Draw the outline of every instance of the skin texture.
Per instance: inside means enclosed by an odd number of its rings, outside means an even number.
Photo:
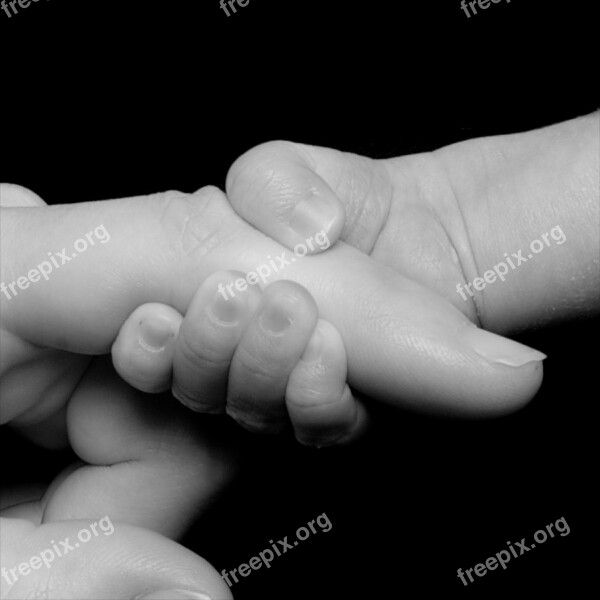
[[[274,282],[263,291],[253,286],[231,299],[214,290],[245,277],[242,272],[224,271],[213,274],[202,283],[184,317],[167,305],[152,303],[138,307],[123,325],[112,348],[113,363],[120,377],[141,391],[158,392],[169,390],[174,380],[173,395],[186,406],[196,412],[219,414],[227,413],[246,428],[256,432],[283,433],[292,427],[298,440],[305,444],[321,446],[346,443],[360,435],[366,426],[365,406],[353,396],[347,383],[347,360],[343,342],[337,328],[318,317],[315,302],[305,288],[288,281]]]
[[[10,281],[45,253],[40,246],[61,248],[74,230],[87,231],[99,222],[110,232],[111,242],[90,250],[7,303],[2,315],[8,356],[15,357],[3,366],[8,394],[3,419],[25,418],[25,413],[37,404],[44,388],[25,389],[19,385],[21,371],[36,347],[55,348],[73,354],[107,353],[128,315],[147,301],[167,304],[184,314],[199,284],[215,271],[233,268],[247,273],[283,251],[281,246],[250,227],[234,214],[223,194],[214,188],[205,188],[193,196],[169,193],[146,198],[129,199],[4,213],[2,243],[8,248],[20,243],[11,231],[36,231],[50,220],[49,234],[53,239],[34,243],[21,250],[3,278]],[[506,342],[508,354],[518,356],[514,367],[487,356],[473,340],[474,328],[466,316],[432,291],[390,269],[348,245],[340,244],[319,256],[307,256],[273,275],[270,281],[284,278],[305,286],[317,303],[320,317],[334,325],[341,334],[348,355],[348,382],[360,392],[392,404],[448,414],[492,416],[513,411],[531,398],[541,382],[540,357],[527,348]],[[482,405],[479,391],[484,381],[491,393]],[[69,377],[62,377],[60,386],[76,385]],[[501,342],[480,332],[492,345]],[[464,370],[457,381],[456,366]],[[436,379],[429,376],[432,369],[437,373]],[[139,247],[150,249],[141,255]]]
[[[114,532],[108,536],[103,533],[52,561],[49,568],[42,566],[24,575],[18,575],[17,582],[10,588],[3,577],[1,581],[1,595],[8,600],[26,598],[60,598],[65,600],[114,598],[118,600],[136,598],[159,590],[182,589],[206,593],[214,600],[229,600],[233,597],[217,572],[205,561],[176,543],[148,530],[114,522]],[[90,530],[90,525],[98,519],[71,520],[36,526],[26,519],[2,518],[0,524],[2,531],[1,551],[3,568],[11,569],[53,547],[53,540],[61,550],[60,540],[68,539],[71,545],[75,544],[79,532],[84,529]],[[165,598],[175,598],[174,594],[165,594]]]
[[[540,356],[517,345],[498,352],[504,341],[474,333],[470,320],[499,331],[514,331],[530,324],[594,312],[597,282],[597,236],[589,224],[597,214],[598,176],[593,166],[598,137],[596,117],[545,132],[451,147],[437,153],[381,162],[288,144],[263,147],[240,159],[229,174],[228,189],[233,205],[249,222],[261,215],[261,228],[285,244],[290,242],[289,223],[301,228],[323,226],[333,242],[340,234],[343,241],[323,255],[307,257],[286,269],[285,277],[305,286],[317,303],[320,314],[335,327],[348,353],[349,383],[377,399],[438,413],[480,416],[506,414],[531,398],[541,381]],[[3,280],[14,281],[51,248],[59,248],[101,222],[116,241],[74,261],[2,307],[2,419],[48,447],[64,443],[67,434],[80,455],[94,467],[68,473],[47,493],[47,508],[42,516],[34,503],[12,508],[3,539],[8,541],[8,556],[18,561],[24,550],[16,540],[22,527],[60,526],[62,538],[79,514],[103,516],[76,494],[90,485],[109,490],[125,470],[97,468],[132,461],[124,474],[144,478],[144,459],[159,474],[167,470],[161,450],[184,466],[196,464],[198,456],[216,458],[184,501],[182,514],[188,519],[192,497],[207,498],[224,482],[210,477],[229,461],[205,438],[199,443],[178,431],[176,410],[166,419],[161,405],[149,420],[135,395],[127,396],[106,375],[102,362],[89,368],[89,354],[106,353],[130,313],[147,302],[165,303],[184,315],[198,286],[213,272],[232,267],[245,273],[283,250],[235,216],[220,191],[209,187],[192,196],[176,193],[71,207],[2,210],[2,254],[15,258],[3,267]],[[502,253],[518,249],[554,226],[557,216],[570,241],[559,260],[540,253],[536,277],[519,270],[508,285],[489,286],[487,296],[463,304],[452,287],[481,273],[479,265],[494,264]],[[84,422],[107,398],[124,410],[115,422],[98,422],[109,436],[90,436]],[[507,210],[509,194],[516,190],[535,208],[547,194],[553,214],[534,228],[534,208],[523,213]],[[324,219],[289,218],[289,210],[308,195],[331,205]],[[29,192],[10,186],[2,188],[2,206],[42,204]],[[194,584],[228,597],[215,572],[203,565]],[[152,500],[143,527],[166,527],[173,536],[186,523],[160,520],[163,510],[152,511]],[[115,513],[125,522],[136,518],[126,509],[140,499],[113,496]],[[119,423],[139,428],[139,435],[130,446],[124,445]],[[564,267],[572,268],[570,282],[578,281],[579,296],[568,295]],[[164,538],[153,538],[141,545],[151,551],[166,547]],[[123,523],[125,550],[138,531]],[[137,456],[137,442],[159,450]],[[562,209],[566,199],[576,204],[571,214]],[[160,493],[169,497],[169,480]],[[65,585],[56,570],[56,586]],[[482,403],[480,391],[485,383],[486,397]],[[519,366],[507,366],[506,356]]]
[[[240,216],[292,249],[314,230],[326,230],[330,239],[340,238],[389,267],[434,290],[473,321],[495,331],[515,331],[573,315],[589,315],[597,308],[596,295],[598,238],[593,225],[597,220],[597,161],[598,131],[597,114],[592,116],[530,133],[471,141],[443,148],[436,152],[380,161],[330,150],[282,142],[269,143],[251,150],[233,165],[228,176],[228,195]],[[569,293],[574,280],[582,294]],[[478,279],[484,290],[473,288]]]
[[[473,321],[491,331],[506,334],[567,319],[598,314],[599,252],[599,112],[532,132],[465,141],[431,152],[378,161],[334,150],[276,141],[257,147],[236,160],[227,177],[227,194],[234,209],[247,221],[290,248],[301,238],[294,230],[297,220],[292,213],[303,200],[311,209],[313,229],[329,228],[329,240],[339,239],[437,293]],[[504,281],[492,284],[465,302],[456,291],[457,284],[467,284],[512,253],[524,249],[559,224],[568,240],[562,245],[553,244],[514,271]]]
[[[115,527],[113,534],[102,535],[60,558],[48,568],[32,570],[28,574],[0,579],[2,598],[44,597],[67,598],[129,598],[154,591],[178,588],[207,592],[214,598],[231,598],[227,585],[207,562],[165,537],[179,538],[233,475],[236,463],[230,434],[217,426],[190,421],[188,411],[165,396],[150,397],[128,386],[117,375],[106,358],[93,358],[47,349],[34,348],[2,331],[3,361],[14,364],[23,354],[29,357],[15,373],[10,368],[2,372],[2,418],[28,391],[36,394],[29,410],[23,411],[13,424],[22,434],[44,447],[57,448],[69,444],[81,459],[56,477],[49,487],[34,485],[27,488],[3,488],[0,498],[1,557],[3,567],[14,568],[52,545],[51,540],[77,539],[77,532],[107,515]],[[25,207],[42,201],[21,188],[9,200]]]
[[[199,285],[213,272],[232,267],[246,273],[283,249],[244,223],[232,210],[221,192],[211,187],[189,197],[178,193],[68,207],[42,207],[41,200],[22,188],[2,187],[2,203],[21,206],[2,211],[2,258],[16,257],[2,267],[2,281],[13,281],[46,256],[45,247],[58,249],[102,222],[114,243],[93,248],[2,305],[1,417],[32,440],[51,448],[70,443],[83,460],[58,478],[42,498],[32,494],[4,503],[7,545],[2,557],[11,565],[27,553],[17,527],[28,523],[40,529],[59,522],[66,532],[77,519],[97,519],[107,514],[116,525],[141,526],[176,538],[233,474],[226,434],[198,430],[183,409],[170,402],[150,402],[109,373],[107,364],[88,355],[107,353],[126,319],[138,306],[151,302],[167,304],[183,315]],[[327,255],[305,258],[287,269],[284,276],[303,285],[316,301],[322,315],[335,327],[348,351],[348,379],[375,397],[424,409],[464,414],[496,414],[512,410],[533,395],[542,375],[537,362],[515,368],[487,360],[467,345],[460,335],[468,321],[456,310],[445,308],[437,296],[404,278],[391,278],[389,272],[349,246],[340,244]],[[62,569],[52,569],[50,584],[32,577],[5,591],[7,596],[23,594],[20,586],[49,586],[65,597],[104,597],[106,592],[86,589],[85,578],[73,587]],[[200,562],[193,588],[228,598],[228,589],[209,566]],[[458,356],[465,369],[466,402],[459,388],[447,393],[446,379],[456,380],[452,367]],[[479,404],[476,379],[491,379],[496,388],[487,407]],[[430,390],[422,390],[431,364],[441,365],[441,377]],[[179,572],[166,569],[156,586],[171,587]],[[161,556],[167,539],[153,538],[150,550]],[[104,582],[112,582],[115,564],[108,562]],[[326,414],[317,424],[326,426],[331,416]],[[153,255],[138,253],[139,247],[148,248]],[[45,231],[51,239],[41,240],[38,232]],[[17,247],[24,238],[29,232],[28,245]],[[136,563],[133,559],[128,573],[133,576]],[[123,546],[126,556],[136,545]],[[126,573],[119,581],[130,581]]]

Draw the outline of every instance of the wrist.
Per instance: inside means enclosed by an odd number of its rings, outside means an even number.
[[[490,329],[505,332],[570,316],[594,312],[600,278],[597,263],[600,250],[598,236],[598,180],[599,140],[598,113],[546,128],[525,133],[472,140],[443,148],[433,153],[448,179],[448,196],[445,225],[453,238],[467,281],[471,282],[504,261],[509,270],[504,281],[488,285],[474,296],[482,322]]]

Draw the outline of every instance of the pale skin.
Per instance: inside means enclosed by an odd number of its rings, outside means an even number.
[[[6,570],[0,580],[1,598],[41,597],[46,598],[165,598],[228,599],[232,596],[218,573],[203,559],[171,540],[181,536],[209,502],[233,476],[236,464],[234,446],[216,422],[210,425],[189,421],[189,411],[164,395],[148,396],[127,385],[118,377],[107,358],[94,358],[33,346],[2,329],[1,417],[25,436],[46,448],[58,448],[69,444],[82,460],[61,473],[48,488],[33,481],[31,486],[3,489],[0,495],[1,561]],[[72,544],[81,529],[93,530],[93,524],[107,514],[115,527],[111,536],[99,535],[68,554],[54,558],[50,568],[27,569],[26,562],[56,541],[70,539]],[[2,206],[42,206],[41,200],[23,188],[1,187]],[[34,394],[30,406],[21,406],[30,392]],[[34,364],[21,361],[27,355]]]
[[[229,200],[240,216],[289,248],[301,238],[290,225],[290,213],[301,200],[307,199],[314,208],[314,228],[331,222],[331,241],[342,228],[340,239],[376,260],[434,290],[472,320],[489,330],[505,334],[574,317],[598,314],[599,116],[595,114],[527,133],[471,140],[426,153],[379,161],[326,149],[281,142],[269,143],[250,151],[233,164],[226,183]],[[466,303],[456,291],[457,282],[464,286],[509,254],[540,238],[559,224],[569,240],[563,245],[539,253],[531,263],[513,271],[504,283],[488,286]]]
[[[382,161],[283,142],[273,142],[251,150],[232,165],[227,182],[228,198],[241,216],[291,249],[305,239],[309,231],[328,230],[330,240],[337,237],[382,263],[434,290],[479,326],[505,334],[570,318],[591,315],[598,311],[598,115],[591,116],[524,134],[469,141],[430,153]],[[294,208],[305,199],[311,209],[307,217],[292,216]],[[503,281],[490,269],[500,260],[507,262]],[[536,255],[523,256],[521,250],[537,239]],[[266,404],[249,412],[264,411],[266,421],[274,414]],[[482,285],[484,271],[494,285]]]
[[[230,598],[230,592],[216,572],[206,562],[159,536],[148,536],[139,546],[163,567],[148,573],[148,566],[139,567],[139,550],[131,540],[142,539],[133,525],[177,538],[235,472],[231,435],[213,420],[204,425],[191,422],[184,408],[161,395],[149,398],[124,384],[103,360],[31,348],[28,356],[41,359],[32,373],[18,358],[23,345],[3,331],[3,384],[13,393],[3,394],[3,418],[34,442],[53,448],[69,443],[84,462],[65,470],[47,490],[37,487],[5,491],[2,496],[3,556],[7,564],[17,564],[22,556],[57,536],[55,522],[64,523],[65,534],[83,527],[81,519],[99,518],[101,513],[110,515],[120,536],[114,537],[126,552],[137,551],[130,562],[101,561],[99,576],[81,580],[79,587],[73,587],[72,571],[83,572],[76,565],[90,560],[90,552],[102,555],[101,549],[114,543],[101,537],[83,553],[71,554],[50,570],[30,571],[25,578],[9,571],[1,581],[3,597],[28,595],[27,590],[40,589],[54,597],[88,597],[92,594],[128,598],[140,594],[154,598],[192,597],[193,593],[209,593],[214,598]],[[206,309],[215,308],[205,293],[214,277],[206,279],[190,303],[183,326],[174,308],[150,303],[138,307],[124,323],[113,345],[113,358],[119,372],[132,379],[136,387],[157,393],[164,385],[160,380],[144,386],[144,373],[170,380],[173,354],[183,348],[182,359],[186,359],[186,335],[212,333],[212,340],[202,334],[203,350],[212,352],[204,373],[196,363],[192,374],[197,384],[201,373],[205,385],[214,384],[208,395],[218,407],[218,390],[228,383],[216,355],[229,351],[231,360],[238,341],[242,350],[264,347],[278,358],[280,370],[272,369],[272,357],[265,355],[272,377],[286,383],[293,364],[298,363],[295,378],[314,381],[316,390],[326,393],[337,390],[342,403],[331,412],[333,419],[321,412],[315,428],[304,410],[295,421],[317,443],[324,434],[342,438],[348,417],[359,418],[347,384],[345,357],[339,336],[333,327],[317,319],[315,301],[299,285],[282,282],[243,296],[236,302],[220,303],[217,321],[208,319]],[[281,300],[297,317],[286,335],[272,335],[278,346],[271,349],[267,339],[256,338],[261,311],[277,311]],[[312,373],[310,360],[298,360],[316,333],[326,336],[334,351],[331,361],[323,360],[326,368]],[[4,206],[42,206],[41,200],[22,188],[7,186],[2,189]],[[39,390],[40,400],[22,410],[18,395]],[[161,349],[148,346],[173,325],[176,329]],[[302,402],[303,386],[289,384],[288,398]],[[123,581],[112,572],[122,572],[125,564],[129,577],[123,584],[107,588],[108,582]],[[139,336],[154,320],[158,323],[151,336]],[[355,407],[336,419],[346,401]],[[21,544],[23,531],[29,531],[30,545]],[[21,413],[12,419],[5,414],[15,409]],[[282,315],[269,315],[278,326]],[[254,328],[254,337],[241,336]],[[50,396],[45,391],[59,385]],[[236,322],[224,322],[233,315]],[[183,376],[179,384],[189,385]],[[30,387],[25,391],[24,376]]]
[[[513,151],[522,154],[511,169],[497,165],[482,172],[480,140],[445,149],[434,155],[423,155],[379,163],[326,150],[278,143],[251,151],[232,167],[228,184],[229,198],[240,214],[285,244],[295,243],[285,212],[310,191],[311,201],[334,207],[327,220],[313,225],[326,227],[332,242],[341,231],[344,241],[319,257],[307,257],[285,271],[285,278],[303,284],[315,300],[319,317],[340,335],[347,351],[349,381],[362,393],[390,402],[451,414],[483,416],[505,413],[523,405],[535,392],[541,380],[540,357],[529,348],[501,344],[496,337],[472,339],[469,318],[498,331],[513,331],[534,320],[546,321],[558,311],[564,317],[592,313],[597,305],[597,268],[590,257],[598,247],[597,234],[589,224],[597,213],[597,121],[590,119],[564,125],[566,134],[536,132],[515,140]],[[166,306],[185,316],[201,283],[213,272],[232,268],[244,273],[282,249],[238,220],[212,188],[189,198],[178,194],[73,207],[10,214],[11,226],[4,229],[7,219],[3,213],[2,245],[10,247],[10,231],[42,231],[38,223],[52,221],[45,239],[31,239],[19,252],[10,274],[17,276],[49,249],[59,249],[101,221],[119,242],[106,245],[96,258],[83,257],[11,303],[3,315],[3,386],[9,393],[2,420],[24,423],[28,416],[30,437],[43,436],[34,423],[54,426],[58,439],[64,430],[59,409],[73,392],[85,360],[76,353],[105,353],[135,308],[152,302],[149,317]],[[492,264],[498,260],[495,250],[512,251],[559,223],[570,240],[560,247],[562,257],[540,254],[535,265],[543,274],[525,277],[507,293],[500,290],[511,282],[489,287],[478,312],[455,293],[456,281],[472,281],[469,264]],[[521,230],[509,222],[507,185],[539,192],[520,199],[541,203],[540,197],[556,197],[558,181],[565,191],[553,204],[553,218],[532,223],[514,217]],[[502,226],[490,228],[486,241],[496,248],[466,242],[502,200],[506,206],[497,209]],[[62,391],[53,398],[54,405],[42,404],[49,375],[62,363]],[[574,298],[565,293],[566,283],[556,263],[576,278],[583,293]],[[566,197],[576,202],[576,216],[558,212]],[[264,422],[268,423],[282,405],[264,407]],[[477,393],[483,382],[491,394],[484,405]],[[556,139],[555,155],[548,139],[531,141],[537,134]],[[252,405],[252,417],[260,424],[261,406]],[[508,146],[495,151],[491,148],[511,164]],[[145,258],[127,248],[151,248]],[[35,355],[49,354],[52,370]],[[376,306],[365,320],[365,309],[376,298]],[[29,389],[20,396],[26,371]],[[192,225],[186,231],[177,227],[183,220]],[[553,186],[543,184],[548,177],[557,177]],[[543,292],[535,286],[537,276],[544,284]],[[411,283],[398,273],[404,273],[419,283]],[[404,333],[401,339],[394,336],[395,327]],[[34,370],[23,371],[29,359]],[[346,404],[356,412],[356,402]],[[481,197],[489,200],[482,209]],[[241,260],[240,247],[247,253]]]

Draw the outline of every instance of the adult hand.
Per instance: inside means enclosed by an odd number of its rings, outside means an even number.
[[[184,314],[199,285],[215,271],[233,269],[248,273],[277,256],[291,262],[292,256],[280,257],[284,248],[237,218],[224,194],[214,188],[205,188],[192,195],[171,192],[152,196],[65,206],[3,209],[2,228],[3,261],[9,255],[16,257],[9,265],[3,264],[2,282],[19,293],[3,300],[2,324],[12,360],[4,362],[3,385],[13,393],[3,412],[3,421],[32,418],[32,411],[47,389],[47,379],[28,376],[31,386],[26,390],[19,386],[24,373],[54,361],[52,372],[59,368],[61,393],[51,397],[65,396],[78,379],[70,362],[73,355],[106,354],[122,325],[135,308],[149,302],[162,302]],[[334,325],[340,333],[348,354],[348,381],[357,391],[392,403],[440,413],[480,416],[503,414],[521,406],[532,397],[541,382],[541,353],[478,329],[460,311],[433,292],[344,243],[337,246],[321,256],[306,256],[271,274],[269,281],[287,278],[304,286],[315,298],[320,316]],[[19,290],[14,284],[37,264],[77,236],[80,240],[94,231],[109,232],[105,239],[72,258],[72,246],[60,252],[60,263],[48,276]],[[490,392],[481,400],[482,386]],[[456,365],[461,365],[461,377],[457,377]]]
[[[77,598],[90,597],[132,598],[157,592],[149,598],[197,598],[189,590],[208,592],[213,599],[231,597],[227,587],[207,562],[162,536],[179,537],[233,474],[235,467],[228,436],[217,423],[190,421],[189,412],[167,395],[150,397],[129,387],[115,373],[107,357],[96,358],[35,345],[2,328],[1,402],[2,420],[33,441],[50,449],[71,445],[81,460],[59,474],[48,488],[35,482],[25,488],[3,486],[0,502],[2,577],[1,598]],[[1,189],[3,206],[43,205],[40,200],[22,188],[4,185]],[[61,541],[77,539],[74,533],[86,526],[98,536],[60,555]],[[98,523],[111,522],[112,531],[98,529]],[[49,564],[42,567],[39,556],[44,550]],[[77,285],[73,281],[73,288],[63,290],[68,296]],[[188,592],[159,591],[186,588]],[[4,246],[3,259],[11,248]]]

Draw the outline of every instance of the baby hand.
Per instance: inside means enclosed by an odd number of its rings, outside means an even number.
[[[122,327],[112,349],[114,367],[126,381],[142,391],[159,392],[172,388],[173,394],[186,406],[197,412],[212,413],[226,412],[248,430],[279,434],[291,422],[297,439],[305,444],[321,446],[349,441],[363,430],[366,421],[364,407],[353,396],[346,382],[347,364],[345,348],[340,334],[332,324],[319,318],[315,301],[304,287],[289,281],[276,281],[262,291],[255,285],[231,296],[225,289],[245,274],[233,271],[220,271],[207,278],[201,285],[184,316],[169,306],[155,303],[142,305],[133,312]]]

